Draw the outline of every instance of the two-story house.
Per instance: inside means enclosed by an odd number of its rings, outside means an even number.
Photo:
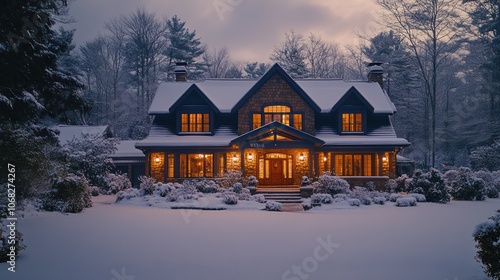
[[[204,177],[209,178],[221,176],[229,170],[239,170],[247,177],[252,175],[257,177],[260,186],[300,185],[302,176],[315,177],[329,170],[355,184],[362,185],[369,181],[382,183],[396,174],[396,156],[401,149],[411,144],[406,140],[397,137],[389,118],[397,109],[382,88],[383,70],[378,63],[369,65],[368,81],[350,82],[338,79],[293,79],[276,63],[259,80],[237,79],[209,79],[199,82],[188,82],[186,67],[180,64],[175,70],[176,82],[161,83],[148,113],[154,118],[149,136],[135,145],[146,154],[146,173],[159,181]]]

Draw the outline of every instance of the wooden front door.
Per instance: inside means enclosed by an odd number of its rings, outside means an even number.
[[[284,185],[283,163],[283,159],[271,159],[269,160],[270,166],[270,172],[269,177],[271,186],[272,185]]]

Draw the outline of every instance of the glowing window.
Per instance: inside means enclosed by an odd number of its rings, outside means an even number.
[[[343,113],[342,116],[342,131],[345,132],[363,132],[363,123],[362,121],[363,117],[361,113]]]
[[[181,114],[181,132],[210,132],[210,121],[209,114],[207,113],[201,114],[203,113],[194,113],[192,114]]]

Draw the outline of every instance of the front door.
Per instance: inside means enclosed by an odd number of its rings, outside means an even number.
[[[270,172],[269,177],[271,186],[272,185],[284,185],[283,163],[283,159],[271,159],[269,160],[270,166]]]

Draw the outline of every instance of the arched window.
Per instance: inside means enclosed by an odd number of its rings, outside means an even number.
[[[264,107],[264,108],[262,113],[254,113],[252,116],[252,129],[255,129],[263,125],[270,123],[274,121],[280,122],[286,125],[292,126],[302,131],[302,123],[303,125],[302,117],[302,113],[294,113],[289,106],[283,105],[272,105]]]

